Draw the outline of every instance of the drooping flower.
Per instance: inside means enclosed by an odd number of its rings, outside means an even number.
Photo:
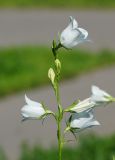
[[[88,38],[88,33],[85,29],[81,28],[78,27],[78,23],[77,22],[74,18],[70,16],[70,22],[68,26],[63,30],[60,36],[60,41],[61,45],[68,49],[73,47],[80,43],[85,42],[83,41],[88,41],[87,36]]]
[[[78,113],[85,111],[94,107],[95,106],[95,102],[92,101],[91,98],[88,98],[86,99],[82,101],[81,101],[73,107],[68,110],[71,111]]]
[[[91,90],[92,92],[91,100],[97,105],[104,104],[111,102],[115,100],[112,96],[103,90],[102,91],[99,87],[95,86],[92,86]]]
[[[25,100],[27,104],[22,107],[21,111],[22,117],[23,115],[23,120],[30,119],[39,119],[43,117],[41,116],[43,116],[48,112],[43,108],[42,104],[31,100],[25,95]]]
[[[99,87],[95,86],[92,86],[91,90],[92,94],[90,97],[82,101],[81,101],[78,103],[73,104],[66,109],[65,111],[68,112],[73,112],[71,111],[78,113],[83,112],[89,109],[93,108],[97,106],[108,104],[108,103],[113,102],[115,101],[115,98],[113,97],[109,94],[103,90],[102,91]]]
[[[68,126],[73,130],[71,131],[77,132],[81,131],[87,128],[91,128],[91,127],[100,125],[100,123],[96,120],[95,119],[93,114],[93,110],[91,109],[88,110],[80,113],[76,113],[72,114],[69,120],[70,125]]]

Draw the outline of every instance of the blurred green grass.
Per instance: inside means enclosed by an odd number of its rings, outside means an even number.
[[[0,160],[7,160],[7,157],[4,151],[0,145]]]
[[[3,96],[11,93],[15,93],[17,91],[30,89],[30,88],[43,85],[48,83],[49,81],[47,75],[48,70],[52,65],[53,67],[53,56],[51,52],[51,49],[46,47],[34,47],[28,46],[30,47],[14,48],[1,48],[0,51],[0,96]],[[114,65],[115,63],[115,53],[113,52],[107,51],[103,51],[97,54],[91,53],[87,51],[74,50],[70,50],[69,52],[62,48],[59,52],[59,56],[62,62],[62,70],[61,79],[68,78],[80,75],[86,72],[92,71],[99,68],[107,66]]]
[[[66,147],[66,145],[63,149],[63,155],[62,153],[63,158],[61,159],[66,160],[113,160],[112,158],[115,153],[115,134],[111,136],[100,137],[93,134],[89,134],[89,135],[80,136],[80,137],[76,144],[78,145],[74,147]],[[21,149],[20,154],[18,160],[58,160],[58,151],[56,146],[50,147],[52,148],[46,149],[42,148],[40,144],[39,146],[38,144],[33,147],[30,147],[27,143],[23,143]],[[8,160],[8,157],[6,157],[5,153],[2,148],[1,150],[0,148],[0,160]]]
[[[112,157],[115,153],[115,135],[108,137],[99,137],[92,134],[80,138],[79,141],[76,142],[79,143],[77,147],[65,148],[64,146],[63,153],[63,160],[112,160]],[[57,151],[56,147],[54,147],[48,150],[42,149],[39,145],[32,148],[30,148],[27,144],[23,144],[23,145],[20,158],[18,159],[21,160],[58,160]]]
[[[113,0],[101,0],[103,1],[99,0],[67,0],[69,1],[63,0],[41,0],[43,1],[39,0],[0,0],[0,7],[62,7],[66,8],[65,7],[69,8],[73,7],[74,8],[93,8],[91,7],[96,8],[115,8],[115,1]]]

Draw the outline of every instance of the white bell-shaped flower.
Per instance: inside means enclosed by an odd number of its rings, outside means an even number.
[[[25,100],[27,104],[26,105],[22,107],[21,112],[22,115],[24,120],[27,119],[40,119],[44,114],[45,116],[46,112],[41,103],[36,102],[31,100],[25,95]]]
[[[70,108],[70,112],[71,111],[78,113],[85,111],[94,107],[95,106],[95,102],[94,102],[89,98],[88,98],[84,100],[79,102],[79,103],[74,106],[75,107]]]
[[[97,104],[95,105],[99,105],[105,103],[105,104],[109,102],[114,101],[114,97],[113,99],[112,96],[103,90],[100,89],[100,88],[96,86],[92,86],[91,90],[92,92],[91,100],[95,103]]]
[[[88,33],[85,29],[81,28],[78,28],[78,24],[76,20],[72,17],[70,15],[70,22],[68,26],[63,30],[60,36],[60,41],[61,45],[68,49],[73,47],[80,43],[85,42],[83,41],[88,41],[87,36],[88,38]]]
[[[95,120],[92,109],[79,113],[76,113],[71,116],[70,121],[70,127],[74,132],[78,132],[87,128],[91,128],[90,127],[101,125],[100,124],[97,120]]]

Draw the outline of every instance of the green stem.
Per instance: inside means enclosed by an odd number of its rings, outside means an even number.
[[[57,58],[57,53],[58,49],[62,47],[61,43],[60,42],[57,46],[54,40],[53,41],[52,51],[55,59]]]
[[[61,106],[60,98],[59,91],[59,74],[60,72],[57,68],[56,66],[56,84],[54,88],[57,102],[58,107],[57,122],[57,132],[58,146],[58,159],[61,160],[62,160],[62,148],[63,144],[62,139],[63,141],[62,137],[61,128],[61,123],[63,115],[63,110]],[[56,45],[54,41],[53,42],[53,46],[52,51],[53,53],[55,61],[57,57],[57,51],[61,46],[61,44]]]
[[[58,136],[57,134],[58,138],[58,149],[59,155],[58,153],[59,156],[59,158],[58,156],[59,160],[62,160],[62,145],[61,132],[61,124],[59,120],[58,122],[58,128],[57,132]]]
[[[57,101],[58,105],[58,112],[57,125],[57,131],[58,145],[58,154],[59,160],[62,160],[62,142],[61,129],[61,125],[62,115],[62,111],[60,103],[59,89],[58,83],[57,82],[56,96]]]

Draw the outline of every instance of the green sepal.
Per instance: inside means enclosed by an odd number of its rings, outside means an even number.
[[[70,126],[67,126],[65,130],[64,129],[64,134],[68,131],[72,130],[71,129]]]
[[[47,106],[43,103],[45,102],[41,102],[42,106],[45,111],[47,110]]]
[[[55,41],[56,40],[53,40],[52,45],[52,51],[55,58],[55,60],[57,56],[56,49],[57,45]]]
[[[44,105],[43,101],[42,104],[41,102],[42,106],[46,113],[44,114],[46,115],[51,114],[55,115],[55,113],[49,110],[48,111],[48,107]]]
[[[56,42],[55,41],[54,39],[52,43],[52,48],[54,48],[54,50],[57,46]]]
[[[71,112],[71,109],[75,107],[80,101],[81,100],[77,100],[75,101],[68,107],[66,107],[68,108],[63,111],[67,112]],[[72,112],[73,112],[73,111],[72,110]]]
[[[58,108],[59,112],[60,117],[59,115],[59,121],[62,120],[63,116],[63,110],[61,105],[59,104]]]
[[[77,136],[75,132],[71,129],[70,130],[74,137],[77,142]]]
[[[72,119],[72,114],[69,118],[69,121],[68,119],[69,125]]]
[[[110,96],[111,97],[105,97],[111,102],[115,102],[115,98]]]

